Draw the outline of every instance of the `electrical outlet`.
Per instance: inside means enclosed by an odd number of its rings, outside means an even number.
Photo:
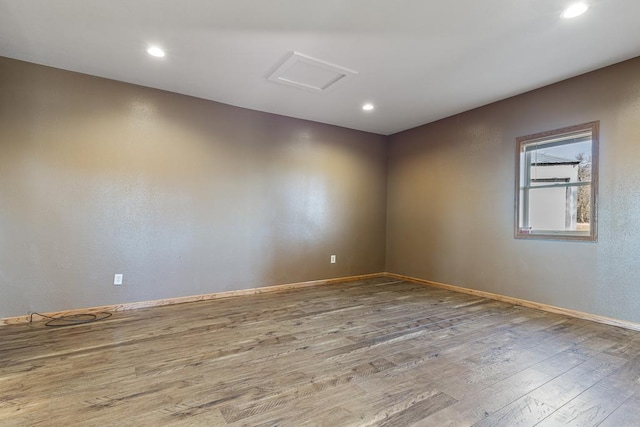
[[[122,285],[123,281],[123,274],[115,274],[114,276],[114,280],[113,284],[116,285]]]
[[[332,263],[332,264],[336,263],[336,255],[331,255],[330,259],[330,263]]]

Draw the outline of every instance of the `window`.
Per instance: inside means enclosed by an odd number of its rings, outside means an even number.
[[[597,223],[598,141],[599,121],[517,138],[516,205],[515,238],[536,238],[593,241],[597,241]]]

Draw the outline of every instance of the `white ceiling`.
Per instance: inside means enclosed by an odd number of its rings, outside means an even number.
[[[568,21],[559,17],[570,0],[153,0],[0,0],[0,56],[4,56],[218,101],[238,106],[383,134],[391,134],[640,55],[640,0],[589,0],[590,8],[583,16]],[[359,73],[326,93],[317,93],[268,81],[267,77],[294,51]],[[151,58],[144,50],[153,43],[166,49],[166,58]],[[365,102],[373,102],[377,109],[364,113],[360,107]]]

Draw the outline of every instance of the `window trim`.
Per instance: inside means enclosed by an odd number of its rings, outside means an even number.
[[[598,195],[598,181],[599,133],[599,120],[586,123],[519,137],[516,138],[516,144],[514,216],[514,237],[518,239],[539,239],[596,242],[598,235],[597,229]],[[525,232],[520,228],[521,184],[521,155],[525,146],[538,141],[544,141],[555,137],[560,138],[566,135],[580,132],[581,131],[591,131],[591,187],[590,226],[589,234],[580,232],[557,230],[543,230],[532,232]]]

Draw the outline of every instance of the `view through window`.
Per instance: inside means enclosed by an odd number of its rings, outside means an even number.
[[[517,138],[518,154],[517,164],[516,213],[516,224],[515,237],[520,238],[554,238],[568,240],[582,240],[595,241],[597,237],[597,226],[596,222],[598,135],[599,121],[584,124],[523,137]]]

